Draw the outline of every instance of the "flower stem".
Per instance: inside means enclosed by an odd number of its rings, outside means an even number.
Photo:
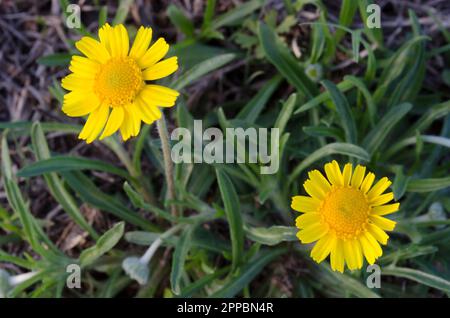
[[[161,118],[157,122],[157,126],[162,146],[164,165],[165,174],[168,190],[168,200],[174,200],[176,196],[175,195],[175,188],[173,174],[173,167],[171,159],[170,151],[170,147],[167,127],[165,118],[163,112]],[[177,207],[173,204],[171,204],[171,212],[173,216],[178,216]]]

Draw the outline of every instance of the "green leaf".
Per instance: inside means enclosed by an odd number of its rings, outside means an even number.
[[[32,177],[37,176],[51,172],[57,172],[79,170],[97,170],[115,174],[124,178],[129,179],[131,178],[128,172],[113,165],[99,160],[70,156],[61,155],[40,160],[27,166],[20,170],[17,174],[20,177]]]
[[[113,23],[113,25],[123,24],[125,21],[128,15],[130,8],[134,1],[135,0],[120,0],[119,5],[112,23]]]
[[[263,0],[251,0],[236,6],[236,7],[221,15],[215,18],[211,23],[211,29],[217,29],[221,27],[232,25],[238,22],[242,19],[249,15],[264,5],[265,1]]]
[[[87,231],[90,235],[96,239],[98,238],[98,234],[86,220],[78,208],[74,199],[71,194],[67,191],[62,182],[56,173],[50,173],[48,169],[47,171],[43,171],[39,174],[44,174],[44,178],[51,193],[54,198],[63,208],[66,213],[83,229]],[[31,136],[34,152],[37,160],[41,160],[36,163],[45,161],[50,160],[50,152],[42,129],[39,123],[35,123],[32,127],[31,132]],[[28,165],[28,168],[37,165],[35,164]]]
[[[298,229],[294,227],[280,226],[272,226],[267,228],[261,227],[256,228],[252,227],[245,227],[245,232],[247,237],[251,240],[258,243],[271,246],[276,245],[284,241],[294,241],[298,240],[296,236]]]
[[[1,153],[1,169],[4,187],[6,193],[6,197],[11,207],[18,215],[25,234],[25,238],[30,244],[34,251],[35,251],[47,259],[54,259],[61,253],[46,235],[29,209],[16,182],[13,178],[12,168],[9,150],[6,138],[6,134],[4,134],[2,138]]]
[[[342,125],[344,129],[347,142],[351,143],[356,144],[357,140],[357,132],[355,123],[351,109],[349,103],[345,97],[336,86],[336,85],[331,82],[327,80],[323,80],[322,84],[330,94],[331,99],[333,103],[336,107],[337,112],[340,117]]]
[[[302,171],[315,162],[320,159],[334,154],[339,154],[346,155],[366,161],[370,161],[370,155],[362,148],[352,144],[346,143],[331,143],[326,145],[312,153],[299,164],[291,173],[288,180],[288,185],[292,184],[293,181],[299,176]]]
[[[69,53],[54,53],[56,54],[52,54],[41,57],[37,59],[37,63],[42,65],[49,66],[68,66],[70,63],[72,55]]]
[[[279,133],[280,137],[282,135],[289,120],[290,119],[297,101],[297,94],[293,93],[289,97],[283,104],[283,106],[281,110],[275,123],[274,127],[279,129]]]
[[[79,258],[81,266],[86,266],[90,265],[103,255],[108,252],[119,242],[123,235],[124,231],[125,223],[120,221],[100,237],[95,245],[85,250],[81,253]]]
[[[272,250],[264,250],[260,252],[256,255],[244,266],[240,270],[239,275],[233,277],[227,282],[223,288],[216,292],[211,296],[214,298],[228,298],[236,296],[242,289],[246,286],[262,271],[265,266],[275,259],[287,251],[284,249],[274,249]]]
[[[449,281],[437,276],[417,270],[409,268],[395,267],[385,267],[382,271],[382,275],[386,275],[399,277],[409,279],[417,282],[424,285],[441,290],[447,293],[450,293],[450,283]]]
[[[276,75],[263,86],[259,91],[241,110],[235,118],[237,119],[241,119],[250,124],[253,124],[258,118],[260,114],[268,102],[270,98],[281,82],[281,75]]]
[[[176,90],[180,90],[185,87],[191,84],[200,78],[209,73],[227,64],[236,58],[236,55],[231,53],[227,53],[225,54],[219,55],[206,60],[194,66],[189,70],[182,75],[173,83],[172,87]]]
[[[80,172],[61,172],[61,174],[70,187],[80,196],[83,201],[102,210],[113,214],[123,220],[149,231],[157,230],[158,228],[143,217],[137,213],[131,210],[117,199],[101,191],[87,176]]]
[[[386,138],[398,122],[412,109],[412,105],[408,103],[403,103],[393,108],[389,111],[380,120],[376,125],[364,139],[362,143],[369,153],[372,154],[379,148],[382,143],[386,141]]]
[[[244,251],[244,236],[243,223],[239,201],[236,191],[229,177],[221,169],[217,168],[215,170],[220,191],[224,205],[225,213],[228,221],[230,234],[232,245],[232,270],[235,271],[242,262]]]
[[[188,253],[191,246],[192,234],[195,227],[194,226],[190,226],[184,230],[182,234],[179,238],[173,254],[172,261],[171,275],[170,276],[171,288],[174,294],[179,295],[181,290],[180,283],[185,265],[186,258]]]
[[[341,6],[339,17],[339,25],[347,27],[351,25],[352,22],[357,9],[358,9],[358,2],[353,0],[343,0]],[[335,35],[335,39],[337,45],[341,40],[345,34],[344,30],[340,28],[337,28]]]
[[[421,179],[410,180],[407,187],[406,191],[409,192],[432,192],[444,189],[448,187],[450,187],[450,177],[445,177],[441,178],[437,178]]]
[[[168,6],[167,13],[167,14],[172,23],[176,26],[177,30],[178,29],[188,37],[193,37],[194,35],[195,29],[193,24],[191,20],[187,17],[186,16],[182,10],[181,10],[176,6],[172,4]]]
[[[267,58],[289,82],[291,84],[300,92],[308,98],[312,98],[317,95],[318,91],[315,85],[305,74],[304,68],[299,63],[291,54],[287,48],[282,44],[281,44],[274,31],[265,24],[260,22],[259,26],[259,30],[258,34],[262,47]]]
[[[392,188],[394,195],[395,200],[397,201],[401,199],[406,191],[410,178],[409,176],[405,176],[403,171],[403,167],[399,166],[397,169]]]

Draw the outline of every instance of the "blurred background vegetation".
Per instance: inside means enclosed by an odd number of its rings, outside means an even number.
[[[379,1],[382,28],[367,28],[367,6],[374,1],[264,0],[167,0],[80,1],[82,28],[76,30],[65,27],[67,0],[19,1],[0,0],[0,118],[1,148],[0,218],[0,295],[14,297],[233,297],[447,297],[450,293],[450,220],[450,151],[450,4],[447,0]],[[160,143],[154,126],[144,127],[139,137],[124,143],[116,136],[88,145],[76,139],[83,121],[66,117],[61,111],[62,89],[58,81],[66,74],[71,54],[77,54],[73,43],[83,35],[94,34],[104,22],[125,24],[132,35],[141,24],[153,27],[154,39],[162,35],[172,44],[170,54],[179,56],[180,71],[163,83],[182,92],[176,106],[165,111],[170,131],[177,127],[193,128],[193,119],[202,119],[205,127],[276,127],[280,129],[280,169],[275,175],[260,175],[258,164],[179,164],[175,166],[176,200],[168,201]],[[304,193],[301,187],[308,170],[332,160],[366,164],[378,177],[389,176],[396,199],[401,202],[401,210],[392,217],[399,223],[378,263],[382,267],[381,289],[366,288],[366,269],[341,274],[332,272],[326,262],[317,265],[309,257],[310,246],[301,245],[295,237],[295,212],[290,209],[291,196]],[[123,272],[122,263],[127,257],[139,256],[165,232],[161,246],[150,260],[148,280],[142,285]],[[79,264],[82,269],[81,289],[66,289],[67,264]],[[172,217],[169,206],[176,206],[182,217]]]

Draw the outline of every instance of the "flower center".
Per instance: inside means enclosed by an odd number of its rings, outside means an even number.
[[[133,101],[136,95],[144,84],[141,70],[137,64],[132,58],[127,57],[111,58],[107,63],[102,65],[95,78],[94,85],[94,91],[101,101],[106,103],[111,106],[123,106]]]
[[[323,222],[327,223],[331,230],[335,232],[338,238],[345,239],[349,239],[359,235],[365,228],[368,218],[370,207],[364,194],[360,190],[350,187],[333,187],[324,200],[320,209]]]

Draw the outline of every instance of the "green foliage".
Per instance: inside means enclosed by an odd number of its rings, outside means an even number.
[[[320,0],[278,2],[280,10],[261,0],[252,0],[219,14],[219,1],[208,0],[200,21],[192,19],[187,10],[172,3],[164,12],[183,40],[172,47],[170,54],[179,57],[180,70],[175,78],[166,85],[181,92],[175,108],[166,110],[170,127],[183,127],[192,132],[194,119],[202,119],[205,127],[280,128],[280,168],[274,175],[261,175],[259,163],[226,164],[182,163],[175,165],[174,180],[176,197],[169,201],[160,141],[152,133],[152,127],[142,128],[140,136],[124,144],[114,136],[84,147],[106,152],[109,156],[62,154],[51,140],[55,135],[77,135],[80,125],[57,122],[0,122],[1,144],[1,177],[7,205],[0,208],[0,229],[7,234],[0,237],[0,260],[37,275],[10,290],[8,297],[113,297],[123,292],[139,297],[163,296],[186,297],[279,297],[402,297],[406,283],[411,297],[432,297],[450,295],[449,247],[450,179],[450,102],[448,93],[427,84],[427,65],[437,56],[448,64],[449,44],[427,51],[432,39],[423,34],[415,14],[409,13],[411,31],[396,48],[384,42],[383,29],[355,28],[351,23],[359,16],[364,22],[367,18],[366,6],[374,1],[342,1],[338,24],[329,23],[327,7]],[[382,289],[371,290],[365,284],[368,273],[363,269],[342,274],[331,271],[328,261],[317,265],[309,256],[311,247],[300,243],[296,237],[295,218],[297,214],[290,207],[292,196],[306,193],[301,187],[310,169],[324,170],[322,165],[333,160],[363,164],[379,178],[386,176],[393,182],[392,190],[402,209],[391,217],[399,223],[377,263],[382,266]],[[36,184],[52,198],[52,204],[60,206],[67,218],[85,233],[86,242],[69,257],[58,246],[48,221],[33,211],[29,189]],[[149,272],[149,284],[138,286],[122,269],[123,259],[139,260],[135,255],[156,242],[161,245],[144,269]],[[105,23],[113,11],[112,24],[127,23],[133,1],[125,0],[115,9],[96,5],[99,26]],[[80,264],[83,268],[83,291],[77,292],[64,288],[67,264]],[[48,67],[67,67],[70,53],[52,54],[39,58],[37,62]],[[318,18],[314,22],[298,24],[299,11],[307,4],[317,7]],[[81,206],[100,210],[107,225],[100,226],[88,221]],[[286,294],[271,277],[281,272],[293,287]],[[56,80],[49,89],[56,105],[62,102],[64,92]],[[299,29],[308,35],[297,52],[293,44]],[[23,253],[15,255],[2,247],[27,246]],[[320,68],[322,74],[316,78],[307,75],[311,66]],[[349,61],[353,73],[341,71],[342,63]],[[449,70],[442,71],[443,85],[449,85]],[[236,93],[222,90],[237,82]],[[442,213],[437,219],[432,212],[437,205]],[[211,106],[210,93],[220,102]],[[84,25],[77,33],[90,34]],[[169,206],[175,206],[178,214],[168,211]],[[448,31],[440,30],[448,41]],[[300,271],[291,274],[292,265]],[[161,236],[171,230],[171,236]]]

